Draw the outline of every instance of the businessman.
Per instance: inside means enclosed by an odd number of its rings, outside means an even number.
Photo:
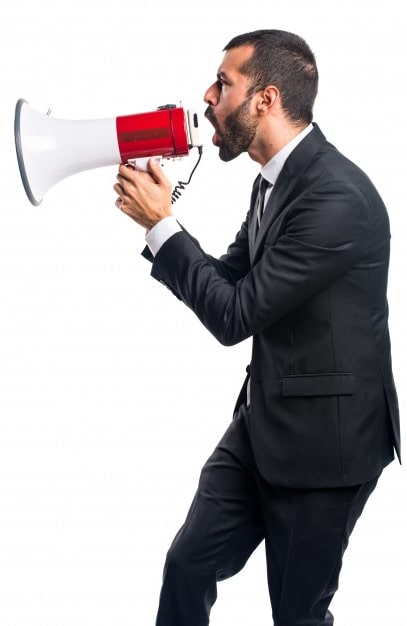
[[[115,187],[118,207],[147,230],[145,256],[152,261],[152,276],[167,285],[223,345],[233,345],[252,336],[252,358],[228,428],[202,470],[196,493],[184,523],[167,553],[156,626],[207,626],[217,591],[216,582],[238,573],[260,542],[265,541],[269,592],[275,626],[331,626],[334,619],[328,608],[337,589],[342,560],[351,532],[383,470],[400,452],[398,404],[392,371],[386,295],[390,234],[387,211],[370,178],[329,143],[313,120],[313,107],[318,85],[318,71],[313,53],[301,37],[281,30],[262,30],[236,36],[227,45],[215,81],[205,92],[206,116],[214,128],[213,142],[225,162],[245,152],[261,167],[253,186],[249,210],[233,243],[219,260],[209,256],[171,214],[171,186],[159,165],[152,160],[146,174],[121,165]]]

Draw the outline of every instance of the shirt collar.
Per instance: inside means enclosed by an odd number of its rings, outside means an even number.
[[[313,129],[313,125],[310,124],[305,128],[288,143],[265,164],[261,170],[261,175],[272,185],[274,185],[283,167],[286,160],[291,153],[304,138]]]

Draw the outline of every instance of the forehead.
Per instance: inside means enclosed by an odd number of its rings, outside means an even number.
[[[245,62],[252,56],[253,50],[253,45],[243,45],[226,51],[218,70],[218,74],[224,74],[228,76],[241,75],[240,69]]]

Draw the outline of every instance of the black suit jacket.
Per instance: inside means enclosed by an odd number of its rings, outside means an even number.
[[[361,483],[377,475],[393,458],[395,448],[400,459],[400,440],[397,396],[392,373],[386,290],[389,258],[390,234],[387,211],[373,184],[363,172],[328,143],[318,127],[313,129],[291,153],[273,188],[257,237],[255,207],[258,179],[254,183],[250,210],[234,242],[223,257],[215,259],[204,252],[196,240],[184,231],[172,236],[161,248],[153,262],[152,275],[165,284],[192,310],[211,333],[224,345],[231,345],[253,336],[250,382],[251,432],[255,457],[261,474],[273,484],[295,487],[333,487]],[[245,385],[238,400],[245,401]]]

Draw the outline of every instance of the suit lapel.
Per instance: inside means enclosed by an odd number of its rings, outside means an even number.
[[[254,241],[252,260],[253,263],[262,247],[263,243],[269,228],[285,205],[286,203],[286,199],[290,194],[293,183],[289,178],[286,171],[283,169],[279,176],[268,200],[266,204],[260,226]]]
[[[255,180],[251,201],[251,219],[249,227],[249,243],[251,264],[255,263],[262,251],[264,240],[271,226],[281,212],[288,203],[294,189],[301,181],[301,177],[318,155],[322,148],[327,143],[325,137],[315,123],[313,131],[307,135],[288,157],[286,162],[276,181],[265,208],[264,214],[258,232],[256,225],[255,204],[260,177]]]

